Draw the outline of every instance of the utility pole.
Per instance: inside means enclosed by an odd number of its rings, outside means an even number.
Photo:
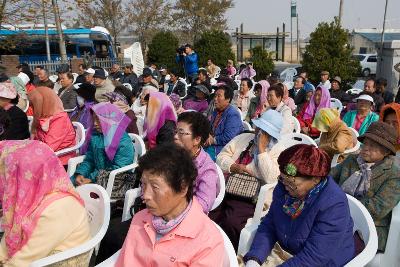
[[[59,47],[62,64],[67,62],[67,57],[65,43],[63,36],[63,34],[60,20],[58,4],[57,4],[56,0],[52,0],[52,4],[53,10],[55,17],[56,26],[59,38]]]
[[[291,62],[293,62],[293,28],[292,26],[293,18],[297,16],[296,5],[296,0],[291,0],[291,17],[290,21],[291,25],[290,24],[291,32]]]
[[[296,15],[297,21],[297,35],[296,33],[297,37],[297,63],[301,62],[299,61],[300,49],[299,33],[299,21],[298,14],[296,14],[297,16]]]
[[[339,9],[339,19],[338,17],[339,21],[339,25],[341,25],[342,18],[343,14],[343,1],[345,0],[340,0]]]
[[[47,0],[43,0],[42,3],[43,13],[44,21],[45,33],[46,47],[47,61],[51,61],[50,48],[49,39],[48,28],[47,19],[47,15],[46,8]]]
[[[383,23],[382,33],[381,35],[380,52],[380,56],[378,56],[379,60],[380,60],[380,64],[378,64],[379,68],[377,74],[381,74],[380,71],[381,73],[383,59],[383,55],[384,37],[386,21],[387,8],[388,4],[388,0],[386,0],[385,7]]]

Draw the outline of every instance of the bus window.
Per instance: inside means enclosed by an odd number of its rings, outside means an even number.
[[[79,54],[78,56],[82,57],[86,54],[87,55],[93,55],[94,53],[93,48],[90,46],[85,46],[81,44],[79,46]]]
[[[106,42],[99,42],[97,41],[93,43],[95,43],[96,57],[99,58],[107,58],[108,56],[108,46]]]

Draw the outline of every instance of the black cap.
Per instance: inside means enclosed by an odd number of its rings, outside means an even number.
[[[106,79],[106,75],[104,69],[96,69],[95,72],[96,73],[92,76],[95,78],[99,78],[104,80]]]
[[[146,68],[143,69],[142,77],[143,75],[143,77],[147,77],[152,76],[152,72],[151,69],[146,67]]]
[[[29,69],[29,67],[28,63],[24,63],[26,62],[22,63],[16,66],[16,68],[28,67]]]

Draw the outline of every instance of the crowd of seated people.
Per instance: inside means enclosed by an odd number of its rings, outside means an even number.
[[[222,68],[219,77],[213,77],[213,86],[206,70],[202,69],[192,83],[185,82],[182,74],[175,70],[170,71],[172,78],[166,90],[154,84],[158,79],[156,67],[148,68],[130,86],[121,84],[121,77],[137,75],[130,70],[124,75],[115,64],[111,75],[99,66],[80,71],[82,83],[77,84],[68,65],[59,70],[56,91],[50,83],[39,82],[26,65],[21,65],[18,76],[0,75],[0,196],[4,234],[0,246],[0,262],[5,266],[27,266],[35,260],[76,247],[90,239],[89,223],[83,201],[74,187],[92,183],[107,188],[110,172],[127,166],[132,168],[115,176],[110,198],[118,202],[111,205],[111,220],[95,260],[99,264],[120,250],[114,266],[223,266],[224,240],[215,223],[226,233],[235,250],[238,250],[240,233],[254,214],[258,191],[254,197],[245,197],[232,191],[233,179],[249,179],[241,185],[244,189],[252,183],[273,185],[263,203],[265,215],[243,260],[246,267],[271,266],[343,266],[360,253],[366,244],[363,236],[355,232],[346,194],[353,196],[361,202],[372,216],[378,235],[378,252],[385,252],[393,209],[400,202],[400,161],[396,154],[400,149],[400,105],[394,102],[384,80],[367,79],[363,93],[355,96],[345,93],[340,76],[330,80],[328,71],[321,72],[321,83],[314,87],[304,73],[295,78],[293,89],[275,76],[255,81],[256,71],[251,63],[243,66],[236,80],[229,60],[229,72]],[[120,204],[128,190],[140,187],[140,196],[131,207],[132,218],[121,223]],[[315,139],[319,147],[303,144],[286,147],[286,135],[294,132],[296,117],[303,134]],[[88,266],[91,252],[61,262],[66,266]],[[57,156],[59,151],[74,147],[81,137],[73,126],[79,122],[85,130],[85,141],[80,148]],[[130,134],[140,134],[147,150],[139,158]],[[84,157],[69,178],[66,171],[70,159],[80,155]],[[342,114],[330,104],[333,97],[339,99],[346,107]],[[334,168],[330,166],[335,154],[344,156]],[[345,152],[355,147],[358,141],[361,148],[349,155]],[[215,208],[220,193],[226,191],[221,203]],[[225,190],[221,186],[220,179],[225,179]],[[354,130],[360,135],[356,141]],[[219,176],[219,167],[225,177]],[[165,74],[164,85],[169,82]]]

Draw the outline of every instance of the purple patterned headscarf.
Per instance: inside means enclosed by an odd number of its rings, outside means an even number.
[[[109,160],[112,161],[119,146],[119,143],[127,127],[130,123],[131,119],[123,113],[114,105],[108,102],[102,102],[91,107],[92,111],[96,114],[99,119],[102,132],[104,139],[105,152]],[[86,138],[85,149],[86,152],[93,130],[93,124],[88,131]]]
[[[322,108],[330,108],[330,94],[328,89],[323,86],[318,86],[311,98],[304,115],[304,119],[312,119],[318,111]],[[321,90],[322,95],[321,96],[320,104],[316,107],[315,98],[315,93],[319,90]]]

